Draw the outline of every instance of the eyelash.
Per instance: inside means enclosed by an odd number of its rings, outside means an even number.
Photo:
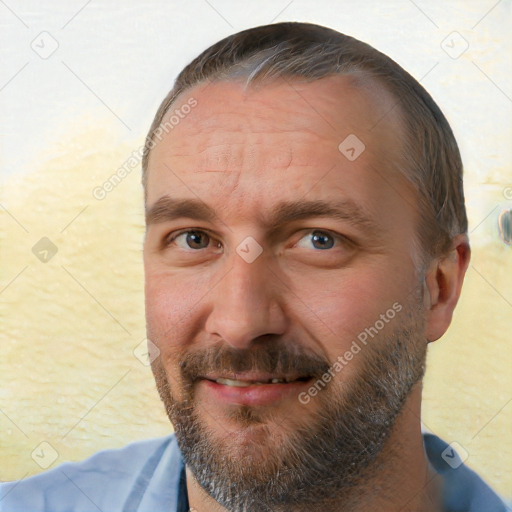
[[[194,232],[198,233],[205,234],[210,238],[210,241],[214,241],[217,239],[208,230],[197,228],[189,228],[170,233],[163,239],[163,247],[166,248],[172,245],[180,235]],[[327,229],[312,228],[305,230],[304,235],[293,245],[297,245],[305,236],[310,235],[316,232],[332,237],[335,242],[354,245],[353,241],[345,236]],[[194,249],[190,248],[191,251],[199,251],[199,249]],[[220,242],[216,241],[219,245]],[[332,249],[330,248],[326,250]]]
[[[208,230],[197,228],[188,228],[186,229],[180,230],[176,232],[172,232],[165,237],[163,241],[163,246],[168,247],[180,236],[184,234],[191,233],[198,233],[205,234],[212,240],[216,240],[215,236],[211,234]]]

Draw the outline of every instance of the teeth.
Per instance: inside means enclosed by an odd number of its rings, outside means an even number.
[[[216,378],[216,382],[224,385],[236,387],[248,387],[252,384],[249,382],[247,382],[236,380],[222,378],[218,378],[217,380]]]
[[[273,384],[282,383],[287,382],[283,379],[274,378],[269,381],[260,382],[256,381],[243,381],[231,379],[223,378],[219,378],[214,381],[224,385],[235,387],[248,387],[252,385],[260,385],[272,383]]]

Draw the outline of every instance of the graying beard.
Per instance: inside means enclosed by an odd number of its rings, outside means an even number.
[[[223,467],[217,456],[220,451],[212,446],[195,412],[193,403],[186,401],[179,403],[166,398],[168,413],[175,426],[177,439],[185,461],[198,482],[209,495],[230,512],[311,511],[323,508],[318,505],[335,498],[348,500],[370,481],[377,468],[372,466],[389,436],[406,399],[412,388],[424,375],[425,352],[423,342],[416,340],[412,329],[400,333],[390,349],[373,352],[361,374],[369,377],[347,391],[347,398],[340,403],[326,404],[325,413],[316,423],[314,432],[302,429],[294,433],[292,441],[288,443],[285,460],[278,461],[292,467],[283,477],[283,467],[273,468],[272,476],[262,483],[244,481],[244,472],[226,463]],[[346,403],[358,406],[347,414]],[[257,471],[261,480],[265,467]],[[421,348],[409,349],[418,342]],[[324,397],[330,388],[326,387],[323,393]]]

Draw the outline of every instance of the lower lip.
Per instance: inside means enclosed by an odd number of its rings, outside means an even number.
[[[206,390],[207,393],[211,395],[214,400],[223,402],[227,404],[233,404],[253,406],[271,405],[290,397],[297,398],[300,392],[310,385],[310,380],[306,381],[297,381],[289,383],[275,384],[260,384],[244,387],[229,386],[212,381],[204,379],[199,382],[199,386]]]

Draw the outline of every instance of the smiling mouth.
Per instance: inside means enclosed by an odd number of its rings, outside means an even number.
[[[206,378],[206,380],[227,386],[232,387],[246,387],[266,385],[283,384],[288,384],[292,383],[305,382],[309,381],[311,377],[303,377],[281,378],[273,378],[261,380],[242,380],[226,378],[219,377],[221,378],[212,379]]]

